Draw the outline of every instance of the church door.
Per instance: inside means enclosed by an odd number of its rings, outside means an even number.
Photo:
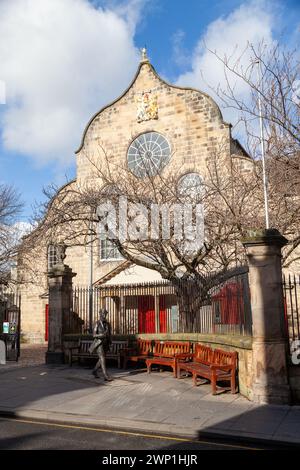
[[[155,333],[155,313],[154,296],[138,296],[138,333]]]

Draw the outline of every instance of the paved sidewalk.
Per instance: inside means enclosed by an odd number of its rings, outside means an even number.
[[[44,355],[40,354],[39,364],[31,366],[24,362],[14,366],[10,363],[0,367],[0,414],[7,413],[22,417],[115,428],[155,433],[162,433],[194,437],[207,434],[230,436],[296,443],[300,445],[300,407],[276,406],[262,406],[254,405],[242,396],[223,393],[216,396],[211,396],[209,384],[193,387],[190,378],[175,380],[170,372],[154,372],[148,376],[144,369],[129,370],[109,369],[115,381],[108,383],[91,375],[91,366],[47,366],[42,364]]]
[[[43,365],[45,362],[45,354],[47,350],[47,343],[39,344],[31,344],[21,343],[21,353],[20,357],[18,361],[8,361],[3,369],[0,364],[0,373],[2,369],[3,370],[14,369],[18,369],[26,366]]]

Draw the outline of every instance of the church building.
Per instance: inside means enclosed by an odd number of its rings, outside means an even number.
[[[76,184],[83,185],[93,180],[93,160],[107,157],[116,164],[128,165],[129,170],[138,176],[143,177],[143,166],[141,162],[141,151],[144,160],[148,155],[156,171],[164,172],[171,169],[175,171],[185,183],[206,180],[207,162],[212,151],[222,145],[224,156],[229,166],[233,160],[238,161],[241,167],[246,169],[252,167],[253,161],[239,143],[231,134],[231,125],[224,121],[220,109],[214,100],[205,93],[195,89],[172,85],[160,78],[143,50],[140,62],[135,76],[129,86],[122,95],[96,113],[87,124],[80,141],[79,147],[75,153],[76,163],[76,179],[68,184],[69,189]],[[163,281],[161,275],[156,271],[135,265],[122,258],[119,252],[111,242],[99,237],[93,252],[92,260],[89,246],[72,246],[67,248],[65,262],[76,274],[73,280],[74,286],[116,286],[139,285],[143,283],[159,283]],[[24,339],[31,342],[43,342],[47,337],[47,321],[48,287],[47,272],[57,261],[58,252],[55,241],[42,247],[33,247],[28,255],[32,267],[25,272],[20,270],[18,276],[22,277],[21,293],[22,297],[22,323],[21,328]],[[169,301],[172,309],[172,296],[166,293],[164,300],[159,300],[158,307],[161,313]],[[140,300],[135,307],[141,312],[145,307]]]

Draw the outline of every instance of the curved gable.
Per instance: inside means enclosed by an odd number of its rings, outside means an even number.
[[[74,153],[77,154],[81,151],[84,145],[87,134],[91,126],[96,119],[103,113],[107,110],[115,105],[119,102],[133,89],[135,85],[141,77],[143,70],[147,67],[148,76],[150,72],[157,82],[170,89],[176,91],[180,94],[186,92],[190,92],[199,95],[199,98],[204,99],[208,102],[212,109],[214,109],[215,114],[221,123],[228,127],[231,125],[224,121],[222,113],[219,107],[215,101],[206,93],[191,87],[183,87],[171,84],[170,84],[160,77],[153,66],[148,60],[145,60],[140,63],[136,73],[132,81],[126,90],[118,97],[112,102],[103,107],[91,117],[84,130],[79,148]]]

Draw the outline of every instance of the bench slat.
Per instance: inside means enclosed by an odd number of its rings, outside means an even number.
[[[178,376],[177,375],[177,356],[186,353],[190,353],[191,349],[191,345],[190,342],[181,342],[169,341],[163,342],[159,341],[155,341],[155,349],[153,357],[146,360],[147,370],[148,373],[151,373],[151,366],[155,364],[156,365],[166,365],[172,367],[174,377]]]

